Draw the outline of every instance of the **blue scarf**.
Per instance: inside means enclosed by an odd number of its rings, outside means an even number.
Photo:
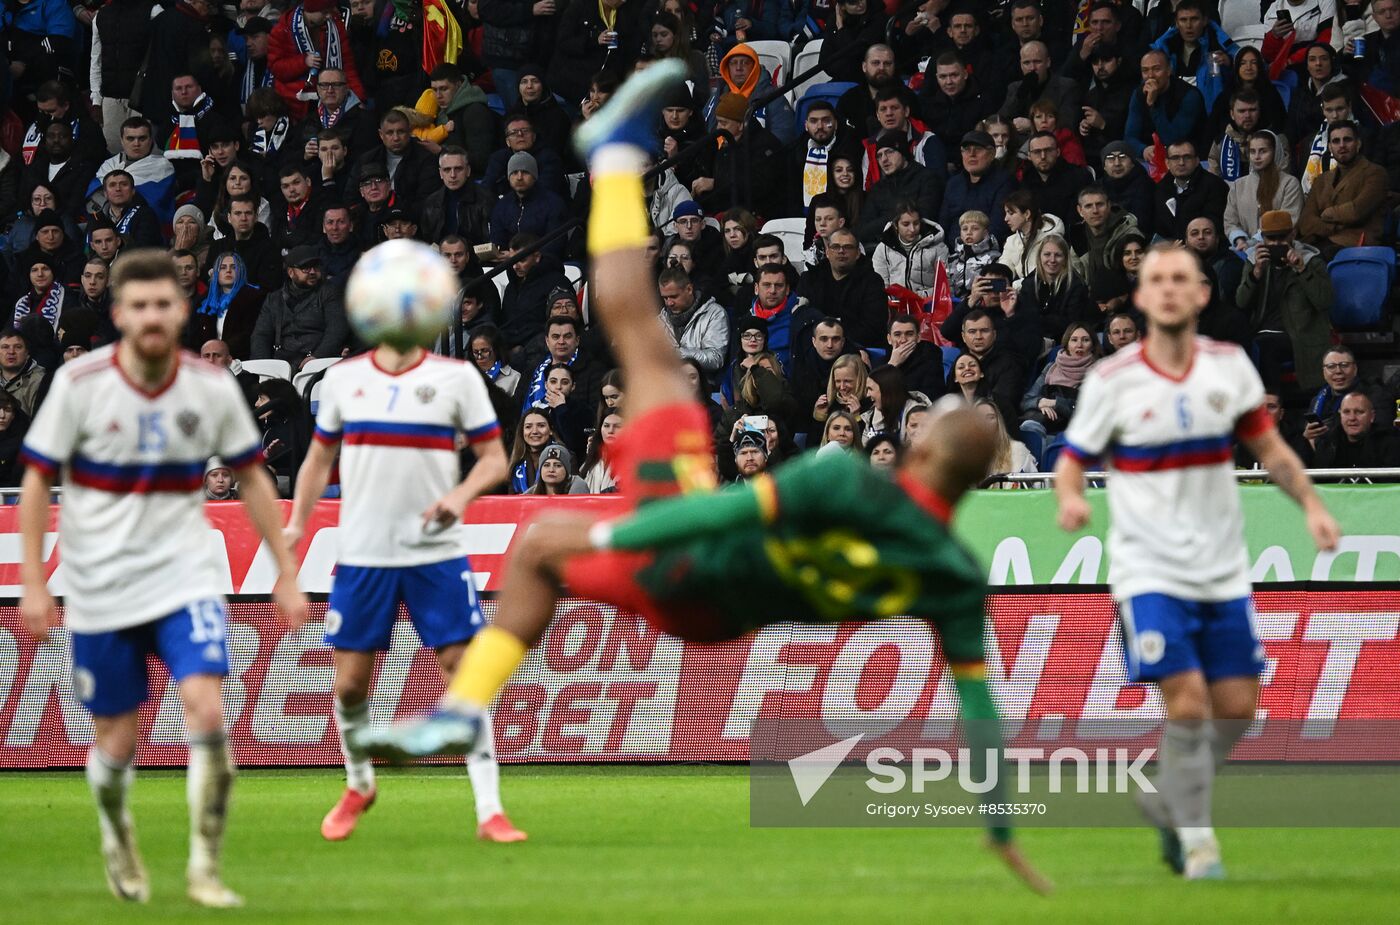
[[[487,372],[486,374],[489,380],[494,383],[498,380],[502,372],[502,363],[498,360]]]
[[[273,73],[266,59],[261,62],[263,73],[261,78],[256,77],[255,73],[259,63],[249,59],[244,63],[244,70],[240,90],[240,102],[246,105],[253,91],[260,88],[270,87],[274,86]]]
[[[323,68],[310,68],[304,87],[296,94],[296,98],[303,101],[318,99],[315,89],[315,79],[322,69],[330,69],[343,70],[344,62],[339,29],[334,18],[328,18],[324,25],[326,32],[326,47],[323,55]],[[304,20],[304,5],[298,5],[293,10],[290,30],[298,51],[302,57],[313,52],[320,54],[320,50],[314,47],[311,34]]]
[[[1239,144],[1227,131],[1223,138],[1219,155],[1220,177],[1226,181],[1231,183],[1250,171],[1245,167],[1242,151]]]
[[[139,203],[132,203],[126,210],[121,218],[115,222],[115,229],[119,235],[125,236],[128,232],[131,225],[137,213],[142,207]]]
[[[32,291],[19,299],[14,308],[13,323],[17,324],[23,318],[37,311],[56,331],[59,311],[63,298],[63,287],[56,280],[48,288],[41,299],[37,299]]]
[[[530,489],[531,485],[528,475],[528,459],[523,459],[513,470],[511,481],[511,489],[513,494],[524,494]]]
[[[523,407],[529,408],[539,402],[543,402],[545,395],[545,381],[546,373],[549,367],[556,364],[551,354],[547,355],[545,359],[539,364],[533,374]],[[564,365],[571,367],[578,357],[578,348]]]
[[[235,280],[226,292],[220,292],[221,287],[218,278],[218,270],[216,265],[207,297],[197,310],[200,315],[210,315],[221,319],[226,313],[231,303],[246,283],[246,266],[241,257],[234,252],[227,252],[219,257],[220,264],[226,256],[235,260]]]

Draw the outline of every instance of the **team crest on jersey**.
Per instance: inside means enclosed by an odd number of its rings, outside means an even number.
[[[1208,397],[1208,403],[1213,410],[1217,413],[1224,413],[1228,402],[1228,396],[1222,392],[1211,392]]]
[[[193,436],[197,429],[200,421],[199,415],[192,411],[182,411],[176,417],[176,424],[180,431],[187,437]]]
[[[424,385],[419,387],[415,390],[415,394],[419,401],[424,404],[430,403],[436,395],[436,389],[429,385]]]

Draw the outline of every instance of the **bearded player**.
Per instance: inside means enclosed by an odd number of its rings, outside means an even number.
[[[984,584],[979,568],[947,532],[953,504],[986,473],[995,441],[982,419],[964,410],[948,411],[931,428],[930,438],[912,449],[896,480],[883,477],[849,454],[805,458],[744,485],[716,493],[710,423],[682,372],[680,357],[660,324],[656,293],[644,250],[650,238],[641,177],[648,163],[656,107],[685,69],[663,61],[633,76],[578,135],[593,180],[593,206],[588,229],[594,298],[628,382],[628,423],[614,446],[614,463],[627,497],[644,506],[620,522],[598,522],[584,515],[558,515],[531,528],[513,556],[496,622],[473,639],[438,711],[431,718],[367,733],[359,741],[370,753],[399,758],[466,751],[479,741],[490,704],[553,617],[561,588],[641,614],[659,630],[697,643],[729,640],[782,618],[817,623],[908,615],[922,616],[936,628],[956,683],[974,764],[986,762],[987,749],[1001,747],[996,714],[983,676]],[[1005,818],[989,816],[993,847],[1035,890],[1050,888],[1013,845]]]
[[[73,692],[93,716],[95,739],[86,762],[86,776],[97,805],[103,861],[110,890],[121,900],[145,902],[151,892],[126,801],[134,776],[133,760],[138,738],[138,709],[148,696],[147,656],[159,658],[178,686],[189,744],[188,797],[191,833],[187,876],[189,898],[206,907],[233,907],[243,901],[220,880],[219,859],[234,771],[224,726],[220,685],[227,670],[222,568],[209,551],[202,489],[207,461],[217,455],[236,473],[251,521],[274,554],[279,572],[273,597],[293,628],[305,620],[306,601],[296,588],[296,562],[281,544],[275,489],[262,466],[262,441],[237,382],[228,373],[178,349],[189,311],[170,256],[158,250],[139,250],[117,259],[112,271],[112,319],[122,336],[119,343],[62,366],[24,442],[25,469],[19,515],[23,546],[21,611],[29,631],[42,640],[56,621],[55,602],[46,585],[43,548],[52,485],[66,468],[58,545],[66,579],[65,621],[71,633]]]
[[[1158,752],[1157,794],[1139,794],[1139,804],[1161,834],[1164,861],[1188,879],[1219,879],[1225,875],[1210,815],[1212,778],[1255,715],[1264,657],[1254,626],[1249,570],[1238,491],[1233,475],[1233,442],[1241,441],[1304,511],[1307,528],[1319,550],[1333,550],[1340,536],[1338,525],[1322,504],[1296,455],[1280,437],[1265,407],[1263,385],[1242,348],[1197,336],[1197,318],[1212,297],[1210,284],[1193,252],[1175,244],[1154,246],[1142,264],[1135,302],[1148,321],[1148,337],[1095,366],[1086,377],[1056,470],[1060,525],[1071,532],[1084,528],[1091,517],[1083,486],[1086,466],[1101,456],[1108,466],[1110,584],[1119,609],[1130,679],[1157,684],[1166,703],[1167,721]]]
[[[325,625],[325,642],[333,648],[335,713],[347,775],[347,788],[322,821],[321,836],[334,842],[348,838],[378,796],[371,758],[353,744],[353,736],[369,727],[369,696],[376,652],[389,649],[401,602],[406,608],[423,645],[433,649],[445,678],[453,673],[467,643],[484,624],[467,555],[463,511],[470,502],[505,479],[508,469],[500,428],[482,376],[470,364],[428,353],[420,345],[379,343],[369,352],[330,367],[323,379],[313,444],[300,469],[285,535],[290,547],[299,542],[317,500],[323,495],[338,451],[342,492],[337,543],[337,567]],[[487,728],[466,762],[475,800],[479,839],[512,843],[526,838],[504,815],[491,729]],[[392,259],[392,242],[363,256],[347,289],[353,299],[358,286],[377,284],[377,262]],[[477,460],[467,477],[462,480],[455,438],[463,432]],[[429,252],[425,257],[442,263],[442,273],[451,274],[444,260]]]

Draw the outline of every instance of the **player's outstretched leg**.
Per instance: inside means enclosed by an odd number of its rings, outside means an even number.
[[[137,846],[134,825],[126,804],[126,798],[134,777],[131,755],[127,753],[125,760],[114,759],[97,743],[89,749],[86,766],[86,776],[97,806],[105,873],[109,887],[114,896],[125,901],[146,902],[150,895],[149,881]],[[104,724],[121,721],[123,717],[111,718],[96,717],[98,743],[110,739],[103,735]],[[129,716],[134,739],[135,714]]]
[[[197,674],[184,678],[179,687],[184,702],[190,753],[187,777],[187,796],[191,825],[189,862],[187,867],[188,897],[196,903],[210,908],[233,908],[243,905],[243,899],[221,882],[220,857],[230,796],[236,773],[223,724],[220,676]]]
[[[575,144],[588,161],[593,187],[588,236],[593,301],[628,383],[627,416],[632,419],[656,408],[694,402],[695,394],[682,375],[680,357],[661,325],[659,300],[644,253],[651,236],[641,177],[650,153],[656,116],[667,92],[686,76],[685,64],[667,59],[631,76],[578,133]],[[399,761],[439,754],[463,754],[480,749],[488,706],[552,619],[558,596],[561,565],[568,555],[589,551],[587,522],[576,521],[532,528],[513,555],[496,621],[473,638],[438,710],[428,717],[361,734],[356,740],[369,754]]]

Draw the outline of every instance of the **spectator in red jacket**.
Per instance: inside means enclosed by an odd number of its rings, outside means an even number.
[[[351,52],[347,32],[337,16],[335,0],[306,0],[285,12],[271,33],[268,55],[269,65],[274,75],[274,87],[296,121],[305,118],[310,103],[316,100],[315,79],[322,69],[333,68],[343,71],[352,91],[362,100],[367,98]]]

